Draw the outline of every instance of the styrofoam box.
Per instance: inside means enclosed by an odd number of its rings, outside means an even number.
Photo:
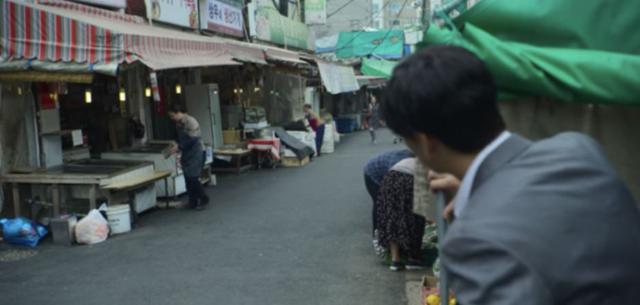
[[[334,142],[333,125],[331,124],[325,124],[325,132],[323,138],[323,143],[321,149],[321,153],[333,153],[334,151]]]
[[[285,148],[283,157],[297,157],[295,153],[295,152],[291,151],[293,150],[287,149]]]

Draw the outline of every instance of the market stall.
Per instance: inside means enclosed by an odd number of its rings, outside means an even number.
[[[82,213],[96,208],[99,203],[106,203],[110,205],[123,202],[129,203],[138,214],[156,206],[156,196],[155,183],[168,177],[170,173],[163,171],[155,171],[152,163],[146,162],[103,160],[88,159],[68,163],[47,169],[37,170],[18,170],[0,177],[0,182],[11,184],[14,204],[14,211],[16,216],[23,215],[22,210],[21,187],[29,187],[29,192],[32,197],[27,201],[34,202],[36,198],[50,198],[54,217],[59,217],[62,207],[67,210],[72,209],[71,202],[82,202]],[[112,185],[128,184],[127,194],[118,194],[118,188],[111,187]]]
[[[101,159],[108,160],[132,160],[153,162],[156,171],[169,171],[167,187],[164,182],[158,181],[156,184],[156,191],[158,196],[173,197],[186,193],[186,187],[183,173],[180,167],[179,160],[176,155],[168,154],[169,144],[162,142],[152,142],[144,145],[145,146],[123,148],[117,151],[106,152],[101,154]]]

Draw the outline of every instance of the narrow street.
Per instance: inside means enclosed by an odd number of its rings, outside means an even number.
[[[143,215],[132,232],[111,238],[101,244],[68,248],[52,245],[49,239],[39,246],[35,256],[14,262],[0,262],[0,292],[3,296],[3,304],[219,304],[304,305],[317,304],[353,304],[382,305],[407,304],[405,292],[405,273],[391,273],[373,253],[370,238],[370,220],[371,204],[363,185],[362,168],[368,158],[377,152],[400,147],[392,144],[392,136],[386,131],[380,131],[380,145],[371,145],[366,131],[343,137],[334,154],[324,155],[307,166],[300,168],[253,171],[239,176],[219,176],[218,187],[207,189],[214,202],[203,212],[157,209]],[[8,251],[5,243],[0,251]]]

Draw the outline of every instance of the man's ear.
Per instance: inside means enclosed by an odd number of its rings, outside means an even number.
[[[426,139],[426,146],[429,152],[432,156],[435,156],[441,153],[444,147],[442,142],[438,139],[437,138],[427,134],[428,135],[424,135]]]
[[[429,156],[433,156],[438,153],[438,152],[441,148],[441,143],[434,137],[427,134],[421,133],[416,133],[415,138],[416,144],[423,148],[427,152]]]

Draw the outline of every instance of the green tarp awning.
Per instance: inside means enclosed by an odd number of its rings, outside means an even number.
[[[380,77],[389,78],[392,73],[393,69],[397,63],[396,61],[379,60],[363,58],[362,60],[361,73],[365,75],[372,76],[376,76]]]
[[[425,35],[423,45],[436,44],[453,44],[462,46],[472,51],[484,60],[494,75],[503,96],[544,96],[563,101],[608,104],[640,105],[640,50],[640,36],[635,34],[635,29],[640,22],[640,1],[620,1],[574,0],[552,1],[526,0],[517,1],[507,0],[484,0],[453,20],[457,30],[440,29],[433,25]]]
[[[400,30],[383,30],[372,32],[340,32],[336,48],[336,56],[339,58],[349,58],[370,56],[371,55],[387,59],[396,58],[402,58],[404,49],[404,31]]]

